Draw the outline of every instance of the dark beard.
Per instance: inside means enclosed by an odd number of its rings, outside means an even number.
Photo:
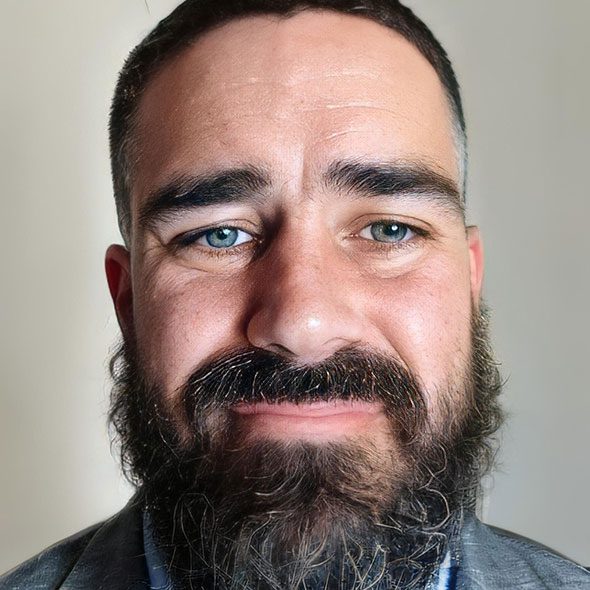
[[[471,355],[464,372],[436,393],[438,418],[429,417],[423,392],[416,377],[394,360],[369,351],[348,348],[315,366],[296,366],[277,355],[257,349],[232,351],[196,371],[177,395],[178,407],[164,409],[160,389],[147,381],[132,347],[124,344],[112,360],[114,382],[111,419],[118,433],[128,477],[140,488],[140,499],[149,513],[158,545],[164,552],[172,576],[179,588],[194,588],[282,590],[301,589],[424,588],[431,582],[459,525],[461,511],[473,509],[481,477],[490,469],[494,450],[491,438],[503,420],[497,399],[501,381],[490,351],[486,316],[484,311],[473,319]],[[226,409],[241,401],[306,402],[341,399],[380,402],[385,406],[391,427],[389,448],[377,448],[369,438],[350,438],[331,443],[288,442],[272,440],[244,440]]]

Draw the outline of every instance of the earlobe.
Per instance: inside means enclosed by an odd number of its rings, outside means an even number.
[[[483,245],[480,233],[479,228],[475,226],[469,226],[467,229],[467,237],[469,250],[470,264],[470,278],[472,298],[475,305],[479,307],[479,303],[482,291],[484,268],[484,260]]]
[[[119,325],[125,337],[129,336],[133,330],[133,299],[130,262],[130,255],[128,251],[124,246],[118,245],[111,245],[106,252],[105,261],[105,268],[108,285],[114,305]]]

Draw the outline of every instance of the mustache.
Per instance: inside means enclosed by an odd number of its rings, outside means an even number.
[[[283,356],[263,349],[236,349],[228,351],[199,368],[187,379],[178,398],[183,405],[187,417],[194,425],[206,413],[226,409],[238,403],[290,403],[301,404],[322,401],[345,401],[380,402],[406,439],[411,439],[426,419],[427,409],[425,399],[416,376],[395,359],[376,352],[349,346],[336,352],[330,357],[315,364],[298,364]]]

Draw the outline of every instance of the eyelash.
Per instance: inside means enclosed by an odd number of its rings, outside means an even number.
[[[182,234],[174,239],[171,244],[175,250],[182,251],[196,246],[203,250],[207,255],[219,258],[238,255],[259,245],[261,241],[258,237],[239,227],[229,225],[219,225],[189,232]],[[381,242],[363,237],[359,238],[368,244],[373,249],[382,252],[389,252],[414,247],[417,239],[427,239],[430,234],[424,229],[392,219],[380,219],[367,224],[357,232],[353,233],[350,237],[358,238],[360,232],[373,225],[382,224],[394,224],[405,227],[415,235],[408,240],[396,242]],[[220,248],[197,246],[196,242],[210,232],[219,229],[235,229],[252,235],[252,239],[236,246],[225,248]]]

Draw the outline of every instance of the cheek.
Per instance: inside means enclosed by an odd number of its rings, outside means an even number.
[[[382,333],[394,351],[421,380],[425,391],[431,396],[430,403],[435,404],[436,393],[464,375],[468,364],[471,347],[471,301],[469,269],[467,264],[459,265],[440,258],[434,258],[425,266],[411,273],[388,282],[376,300],[377,305],[374,309],[375,318],[380,318]]]
[[[161,385],[168,396],[173,397],[175,391],[185,383],[186,379],[196,368],[228,346],[243,345],[239,337],[243,306],[248,298],[248,293],[243,284],[237,289],[233,280],[214,280],[204,277],[195,277],[194,272],[179,272],[178,267],[170,268],[161,267],[146,280],[136,292],[134,306],[137,345],[140,359],[149,377]]]

